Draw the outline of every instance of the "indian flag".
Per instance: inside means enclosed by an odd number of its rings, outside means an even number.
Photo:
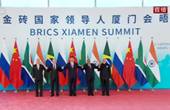
[[[36,64],[37,59],[40,59],[41,64],[45,67],[46,67],[45,64],[44,58],[42,52],[41,46],[39,42],[38,41],[37,49],[34,61],[34,64]],[[43,79],[46,84],[47,82],[45,78],[44,77]]]
[[[148,67],[146,71],[147,71],[146,74],[147,72],[147,77],[148,81],[151,85],[153,87],[158,83],[161,81],[160,76],[160,72],[158,62],[156,53],[153,41],[151,41],[151,43],[148,57],[147,62],[147,67]]]
[[[100,62],[99,55],[97,47],[95,40],[94,42],[92,52],[91,59],[90,59],[92,63],[96,64]],[[95,89],[99,89],[100,87],[100,77],[99,72],[96,68],[95,70],[95,79],[94,83],[95,85]]]
[[[44,65],[45,65],[44,57],[43,56],[41,46],[39,42],[38,43],[36,53],[34,61],[34,64],[36,64],[37,59],[40,59],[41,64]]]

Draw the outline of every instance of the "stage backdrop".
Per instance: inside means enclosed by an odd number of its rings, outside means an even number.
[[[26,43],[28,41],[30,45],[31,55],[32,53],[33,58],[35,57],[37,44],[39,40],[43,52],[43,56],[46,60],[46,57],[50,41],[51,41],[54,49],[55,57],[57,58],[58,53],[60,50],[66,52],[66,59],[68,59],[69,49],[72,41],[74,42],[77,58],[80,59],[81,51],[81,47],[83,40],[85,40],[87,55],[89,57],[91,57],[93,43],[96,41],[97,46],[100,56],[101,61],[104,48],[106,41],[108,41],[111,53],[112,59],[116,48],[119,48],[123,56],[123,60],[125,59],[125,55],[127,51],[129,39],[132,44],[133,54],[135,59],[137,58],[139,42],[141,38],[144,50],[144,57],[147,58],[151,41],[153,39],[158,59],[159,68],[160,68],[161,79],[160,83],[155,86],[155,88],[162,89],[170,89],[170,27],[169,18],[168,7],[154,9],[153,7],[140,8],[133,7],[129,8],[0,8],[0,48],[2,51],[2,43],[5,42],[7,50],[9,61],[11,60],[15,40],[17,41],[20,55],[21,59],[23,60]],[[151,86],[147,83],[143,88],[151,88]],[[14,89],[10,85],[7,89]],[[137,85],[132,88],[141,88]],[[0,89],[3,89],[1,85]],[[157,12],[159,13],[154,13],[154,11]]]

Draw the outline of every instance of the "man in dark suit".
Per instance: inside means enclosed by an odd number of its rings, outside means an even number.
[[[38,58],[35,65],[33,65],[33,70],[32,71],[33,77],[35,81],[36,95],[36,97],[40,96],[41,98],[43,95],[43,81],[44,73],[46,69],[46,67],[44,67],[41,63],[40,65],[40,61]]]
[[[90,63],[90,59],[87,59],[86,65],[85,63],[82,67],[83,71],[84,69],[86,74],[86,78],[88,89],[88,96],[94,96],[94,78],[95,80],[94,76],[95,78],[94,73],[95,75],[94,69],[97,69],[99,67],[95,65],[96,64]]]
[[[100,77],[102,89],[102,95],[105,96],[105,95],[109,96],[109,81],[111,77],[111,67],[108,63],[107,65],[107,59],[103,59],[103,61],[101,65],[100,65],[98,69],[99,69],[100,73]]]
[[[68,62],[64,68],[65,69],[69,70],[68,71],[68,77],[69,91],[69,95],[72,96],[76,96],[76,88],[77,78],[78,72],[77,74],[78,70],[77,72],[78,68],[82,68],[79,66],[77,65],[79,64],[75,63],[75,61],[74,57],[70,57],[69,62],[69,64]]]
[[[54,86],[56,86],[55,90],[56,88],[56,96],[59,96],[59,76],[58,72],[63,70],[61,68],[61,67],[58,66],[55,60],[56,59],[51,59],[52,61],[52,66],[48,67],[48,71],[50,75],[51,81],[51,96],[54,96]]]

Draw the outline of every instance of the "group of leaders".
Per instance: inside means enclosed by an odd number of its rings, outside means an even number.
[[[59,71],[63,71],[67,69],[68,71],[68,78],[69,92],[69,96],[76,96],[77,94],[76,95],[77,69],[79,68],[85,71],[87,84],[88,90],[88,95],[90,96],[94,96],[94,86],[95,74],[94,70],[97,69],[100,71],[100,77],[102,93],[103,96],[109,96],[109,80],[111,77],[111,64],[110,66],[107,62],[107,59],[103,59],[102,63],[100,64],[95,64],[90,62],[90,59],[87,59],[86,64],[82,65],[78,65],[75,61],[74,57],[71,57],[66,65],[67,66],[60,67],[53,58],[52,60],[51,58],[52,64],[52,66],[48,67],[48,68],[41,64],[39,59],[37,59],[36,63],[33,67],[32,73],[35,81],[36,95],[36,97],[42,97],[43,95],[43,73],[46,71],[50,73],[51,82],[50,87],[51,85],[51,96],[55,96],[53,95],[59,96]]]

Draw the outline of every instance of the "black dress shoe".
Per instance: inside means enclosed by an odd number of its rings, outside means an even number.
[[[102,94],[102,96],[105,96],[107,94]]]
[[[108,92],[105,94],[108,96],[110,96],[110,93]]]

